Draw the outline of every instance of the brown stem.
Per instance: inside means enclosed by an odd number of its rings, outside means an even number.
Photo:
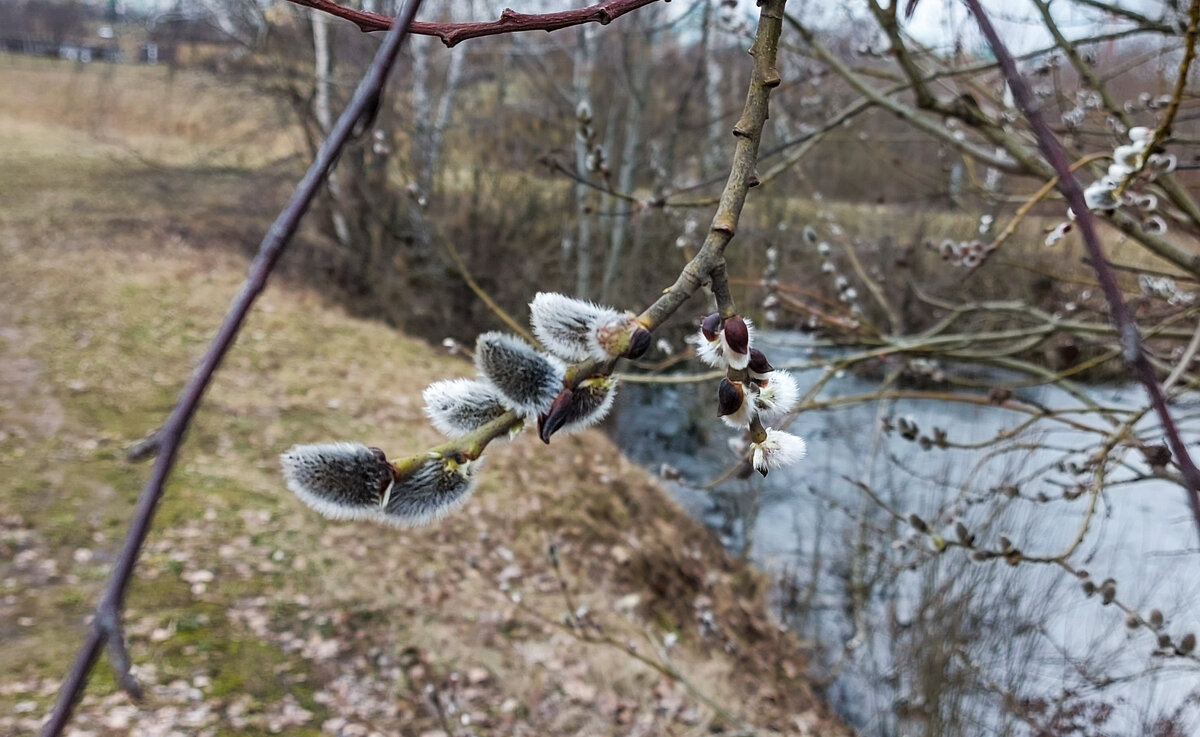
[[[541,14],[522,14],[506,8],[497,21],[454,23],[413,22],[409,30],[412,34],[436,36],[449,48],[462,41],[479,37],[538,30],[548,32],[592,22],[604,25],[621,16],[658,0],[608,0],[585,8]],[[385,15],[351,9],[330,0],[288,0],[295,4],[312,8],[355,23],[362,32],[385,31],[392,25],[392,18]]]
[[[756,177],[755,172],[762,130],[768,115],[770,91],[781,82],[776,64],[785,0],[767,0],[763,5],[754,43],[750,50],[755,62],[743,111],[733,129],[737,141],[729,175],[705,241],[696,255],[684,268],[675,282],[664,291],[663,295],[640,315],[639,321],[651,331],[668,318],[710,277],[715,269],[724,264],[724,251],[734,236],[749,188]]]

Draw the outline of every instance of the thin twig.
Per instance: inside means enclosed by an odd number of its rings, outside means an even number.
[[[83,645],[64,682],[42,737],[56,737],[63,732],[103,647],[108,644],[120,683],[131,691],[128,659],[121,635],[120,621],[126,593],[137,561],[187,429],[215,373],[233,343],[255,301],[337,159],[362,118],[373,111],[421,0],[409,0],[362,78],[352,98],[288,202],[265,235],[247,279],[161,430],[157,433],[158,453],[150,478],[142,492],[120,554]]]
[[[609,0],[586,8],[541,14],[522,14],[506,8],[497,21],[454,23],[413,22],[409,30],[412,34],[438,37],[449,48],[464,40],[487,36],[538,30],[547,32],[592,22],[604,25],[621,16],[658,0]],[[384,31],[392,25],[392,18],[385,15],[351,9],[330,0],[288,0],[294,4],[306,6],[355,23],[363,32]]]
[[[1017,105],[1029,122],[1042,153],[1059,176],[1059,188],[1075,213],[1086,249],[1110,307],[1111,317],[1118,328],[1125,362],[1134,369],[1140,382],[1144,385],[1167,438],[1168,444],[1182,473],[1188,499],[1196,526],[1200,532],[1200,470],[1195,465],[1167,406],[1165,396],[1144,349],[1138,328],[1125,301],[1115,275],[1108,265],[1097,234],[1093,217],[1087,206],[1081,187],[1070,170],[1070,164],[1060,144],[1045,121],[1014,61],[978,0],[965,0],[1000,64]]]

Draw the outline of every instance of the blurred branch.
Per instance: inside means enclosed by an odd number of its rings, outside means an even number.
[[[1102,2],[1098,0],[1072,0],[1077,4],[1092,8],[1114,16],[1120,17],[1136,23],[1142,28],[1168,34],[1175,33],[1176,29],[1168,24],[1154,20],[1145,15],[1116,4]]]
[[[1074,45],[1063,35],[1051,13],[1048,0],[1034,0],[1045,26],[1085,83],[1099,94],[1106,109],[1118,119],[1128,130],[1132,122],[1127,112],[1113,99],[1104,83],[1089,64],[1082,57]],[[1181,209],[1195,225],[1200,225],[1200,208],[1183,187],[1167,173],[1159,178],[1158,184],[1173,203]],[[1193,19],[1189,25],[1188,44],[1181,66],[1182,75],[1177,82],[1177,91],[1181,94],[1186,81],[1186,74],[1194,55],[1197,3],[1193,0],[1191,14]],[[1150,147],[1145,158],[1154,150]],[[1137,175],[1136,171],[1130,175],[1130,179]]]
[[[150,478],[142,492],[120,554],[83,645],[63,684],[42,736],[55,737],[62,734],[103,647],[108,644],[119,683],[136,697],[138,690],[129,670],[129,661],[120,627],[125,597],[138,558],[185,435],[206,390],[243,325],[252,306],[341,153],[364,117],[372,115],[421,0],[409,0],[362,78],[354,94],[288,202],[265,235],[247,279],[164,425],[156,434],[158,455]]]
[[[1184,485],[1197,528],[1200,532],[1200,470],[1195,465],[1167,406],[1163,390],[1148,359],[1136,324],[1123,297],[1114,273],[1108,266],[1095,228],[1094,221],[1079,184],[1070,170],[1070,165],[1061,146],[1044,119],[1014,61],[978,0],[965,0],[1000,64],[1018,107],[1029,121],[1043,154],[1058,174],[1060,190],[1075,212],[1085,245],[1110,307],[1112,319],[1119,329],[1125,362],[1135,369],[1138,379],[1145,387],[1168,440],[1168,444],[1183,475]]]
[[[1130,172],[1116,191],[1117,196],[1124,191],[1143,170],[1152,153],[1170,136],[1186,88],[1189,72],[1196,55],[1197,36],[1200,35],[1200,0],[1193,0],[1189,8],[1188,24],[1185,36],[1184,53],[1177,72],[1177,77],[1168,108],[1161,122],[1154,131],[1149,144],[1146,149],[1146,154],[1141,157],[1134,171]],[[1200,219],[1189,210],[1195,223],[1200,224]],[[1195,205],[1189,197],[1188,202]]]
[[[436,36],[449,48],[465,40],[487,36],[539,30],[548,32],[592,22],[606,25],[619,17],[658,0],[609,0],[586,8],[542,14],[522,14],[506,8],[497,21],[454,23],[413,22],[409,32],[418,35]],[[391,26],[392,19],[385,15],[351,9],[330,0],[287,0],[292,3],[309,7],[352,22],[363,32],[385,31]]]

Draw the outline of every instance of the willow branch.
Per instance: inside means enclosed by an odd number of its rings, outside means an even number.
[[[438,37],[448,48],[465,40],[488,36],[539,30],[548,32],[592,22],[606,25],[619,17],[658,0],[609,0],[586,8],[541,14],[524,14],[505,8],[497,21],[451,23],[413,22],[409,30],[412,34]],[[351,9],[331,0],[287,0],[292,3],[312,8],[354,23],[363,32],[384,31],[391,27],[392,18],[381,14]]]
[[[1075,47],[1062,33],[1051,13],[1048,0],[1035,0],[1035,4],[1042,16],[1043,23],[1067,58],[1085,83],[1099,94],[1106,109],[1112,114],[1128,129],[1132,124],[1130,116],[1113,98],[1093,68],[1084,60]],[[1200,225],[1200,207],[1169,173],[1159,177],[1159,185],[1171,201],[1183,211],[1194,224]],[[1192,47],[1192,53],[1184,53],[1184,78],[1194,52],[1195,34],[1195,21],[1189,27],[1189,36]],[[1195,0],[1192,7],[1192,17],[1194,18],[1197,7]],[[1128,179],[1118,192],[1123,191]],[[1182,85],[1183,77],[1176,84]],[[1147,152],[1154,151],[1150,147]]]
[[[1043,117],[1013,59],[978,0],[965,0],[1000,64],[1018,107],[1029,122],[1043,154],[1059,176],[1059,188],[1077,215],[1077,221],[1092,264],[1110,307],[1112,320],[1118,327],[1125,360],[1135,371],[1139,380],[1144,386],[1162,426],[1174,458],[1181,471],[1188,499],[1198,531],[1200,531],[1200,470],[1195,465],[1166,403],[1165,395],[1146,354],[1138,328],[1124,299],[1114,272],[1109,268],[1096,231],[1094,219],[1086,204],[1082,189],[1070,170],[1070,164],[1064,151]]]
[[[1197,37],[1200,33],[1200,0],[1193,0],[1189,8],[1188,25],[1186,30],[1184,52],[1177,74],[1176,82],[1168,108],[1161,123],[1154,131],[1149,144],[1146,149],[1146,154],[1140,158],[1134,171],[1128,175],[1117,190],[1117,194],[1123,192],[1143,170],[1152,153],[1170,136],[1185,90],[1191,66],[1196,56]]]
[[[718,265],[723,265],[725,249],[734,236],[749,188],[757,182],[756,165],[763,127],[767,118],[770,92],[782,82],[776,66],[779,38],[782,28],[785,0],[767,0],[763,5],[754,43],[749,52],[755,61],[743,112],[732,131],[737,141],[729,175],[704,243],[696,255],[683,269],[677,279],[638,319],[651,331],[668,318],[707,280]]]
[[[63,732],[103,647],[108,643],[120,683],[129,683],[128,660],[119,629],[125,596],[137,561],[187,429],[217,369],[232,346],[252,306],[312,202],[322,188],[328,174],[361,121],[372,114],[421,0],[409,0],[365,73],[354,94],[288,202],[265,235],[247,279],[168,418],[157,435],[158,453],[150,478],[142,492],[120,554],[83,645],[64,682],[42,736],[55,737]]]

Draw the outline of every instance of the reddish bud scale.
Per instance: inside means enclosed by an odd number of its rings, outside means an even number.
[[[573,391],[565,387],[554,400],[546,414],[539,416],[538,431],[539,437],[544,443],[549,444],[551,436],[564,425],[568,416],[573,396]]]
[[[716,340],[721,327],[721,322],[719,313],[714,312],[704,318],[701,324],[701,330],[705,338],[710,341]]]
[[[639,327],[631,334],[629,342],[629,346],[624,355],[625,358],[632,359],[637,359],[644,355],[648,349],[651,343],[652,335],[649,330]]]
[[[751,349],[749,355],[750,357],[748,367],[750,371],[756,374],[766,374],[772,371],[773,367],[769,362],[764,354],[759,349]]]
[[[725,341],[731,350],[739,354],[746,354],[749,349],[749,330],[744,320],[737,314],[726,319],[724,323],[723,330],[725,337]]]
[[[724,416],[732,414],[738,411],[741,407],[744,401],[744,390],[740,384],[731,381],[727,378],[723,378],[718,389],[718,416]]]

